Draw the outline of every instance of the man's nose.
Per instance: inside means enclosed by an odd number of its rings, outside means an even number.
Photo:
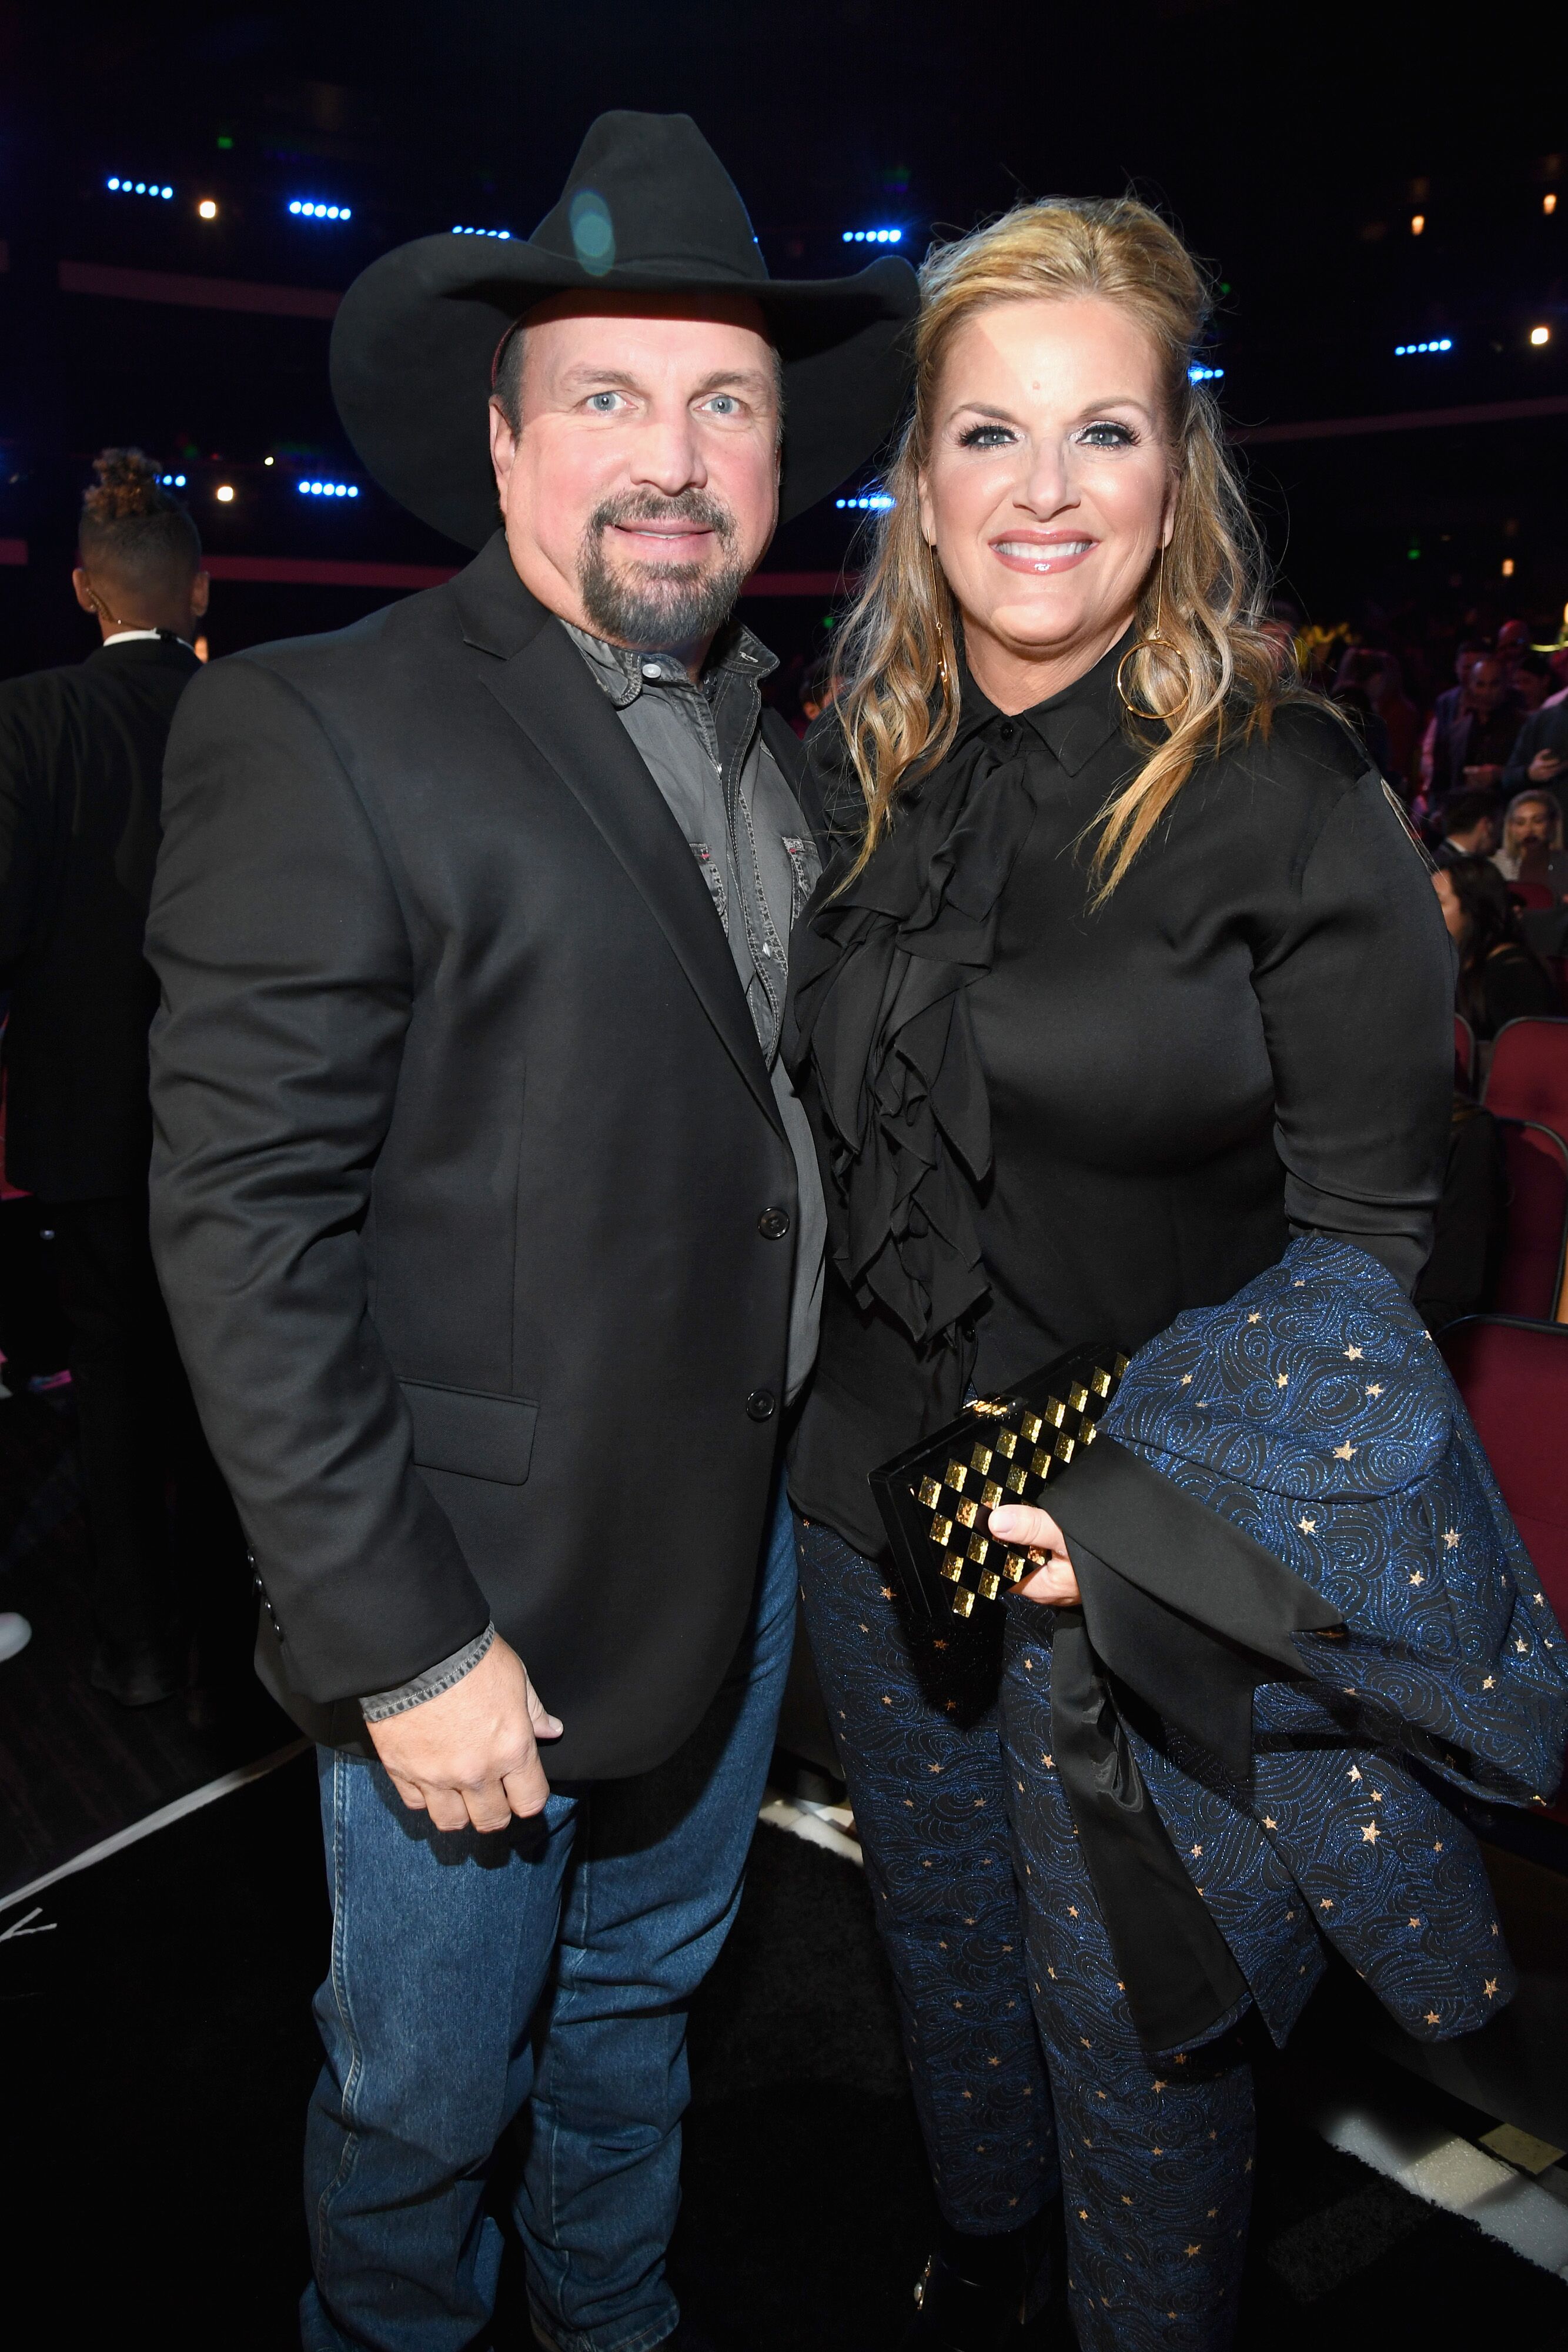
[[[636,437],[632,458],[632,478],[673,497],[686,488],[706,487],[707,477],[699,441],[691,419],[683,406],[679,411],[650,416]]]

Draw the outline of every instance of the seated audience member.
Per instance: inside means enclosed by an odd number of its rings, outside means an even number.
[[[1513,684],[1527,716],[1533,715],[1552,693],[1555,681],[1550,663],[1544,654],[1530,649],[1512,667]]]
[[[1460,953],[1456,1003],[1479,1041],[1490,1041],[1506,1023],[1516,1018],[1556,1015],[1560,1010],[1557,989],[1550,972],[1520,936],[1517,911],[1510,898],[1507,885],[1489,858],[1474,856],[1440,866],[1432,877],[1448,930]]]
[[[1436,823],[1438,836],[1435,853],[1439,866],[1475,857],[1490,857],[1499,844],[1499,815],[1497,800],[1490,791],[1471,789],[1458,792],[1437,811]]]
[[[1563,851],[1563,819],[1555,796],[1545,789],[1529,789],[1515,794],[1505,811],[1500,845],[1491,859],[1507,882],[1539,882],[1547,885],[1560,899],[1568,890],[1568,854]]]
[[[1503,790],[1515,793],[1531,785],[1551,789],[1561,809],[1568,810],[1568,698],[1549,699],[1538,711],[1524,719],[1503,772]]]
[[[1491,1300],[1507,1233],[1507,1179],[1500,1136],[1495,1118],[1479,1106],[1456,1091],[1449,1145],[1430,1255],[1413,1292],[1413,1302],[1430,1330],[1437,1333],[1463,1316],[1485,1311]]]
[[[1487,654],[1471,661],[1462,693],[1447,715],[1442,709],[1448,698],[1439,698],[1431,730],[1430,784],[1434,794],[1439,801],[1467,786],[1497,791],[1526,713],[1502,661]]]

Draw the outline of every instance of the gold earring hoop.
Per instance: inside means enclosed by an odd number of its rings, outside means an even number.
[[[927,541],[926,545],[931,561],[934,591],[933,617],[936,634],[938,681],[944,695],[950,691],[951,676],[946,655],[947,633],[941,616],[940,605],[943,596],[947,593],[934,543]]]
[[[1162,634],[1165,548],[1162,544],[1157,562],[1156,576],[1156,610],[1153,630],[1136,641],[1119,662],[1115,681],[1116,690],[1125,710],[1134,718],[1143,721],[1169,723],[1185,710],[1192,697],[1192,683],[1189,674],[1182,701],[1174,713],[1144,709],[1128,696],[1124,681],[1127,667],[1141,653],[1157,647],[1185,667],[1179,649]]]

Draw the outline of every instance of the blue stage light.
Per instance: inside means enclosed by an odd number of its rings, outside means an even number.
[[[1427,355],[1449,352],[1453,348],[1453,339],[1446,337],[1399,345],[1395,347],[1395,356]]]
[[[880,244],[898,244],[902,242],[903,230],[895,227],[843,231],[841,242],[867,242]]]
[[[455,225],[451,234],[460,236],[476,236],[510,241],[513,232],[505,228],[486,228],[469,226]]]
[[[325,219],[346,222],[352,218],[351,208],[345,205],[330,205],[314,200],[292,199],[287,205],[288,214],[300,217]]]
[[[172,201],[175,192],[172,185],[156,182],[133,181],[127,177],[112,175],[106,178],[105,185],[110,192],[144,195],[166,201]]]
[[[302,479],[296,485],[299,493],[310,497],[356,499],[360,494],[359,486],[324,479]]]
[[[836,499],[835,507],[840,509],[875,511],[892,510],[895,504],[894,499],[887,493],[873,493]]]
[[[1189,365],[1188,373],[1189,381],[1196,383],[1224,379],[1224,368],[1196,362]]]
[[[162,486],[184,488],[188,479],[184,474],[164,473],[158,478]]]

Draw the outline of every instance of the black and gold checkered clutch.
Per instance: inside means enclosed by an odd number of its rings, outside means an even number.
[[[1003,1395],[977,1399],[956,1420],[872,1473],[871,1481],[911,1611],[919,1618],[971,1617],[979,1605],[998,1602],[1031,1570],[1028,1553],[988,1535],[989,1511],[1008,1502],[1041,1505],[1049,1486],[1094,1439],[1096,1423],[1116,1389],[1129,1360],[1115,1350],[1096,1348],[1073,1351]]]

